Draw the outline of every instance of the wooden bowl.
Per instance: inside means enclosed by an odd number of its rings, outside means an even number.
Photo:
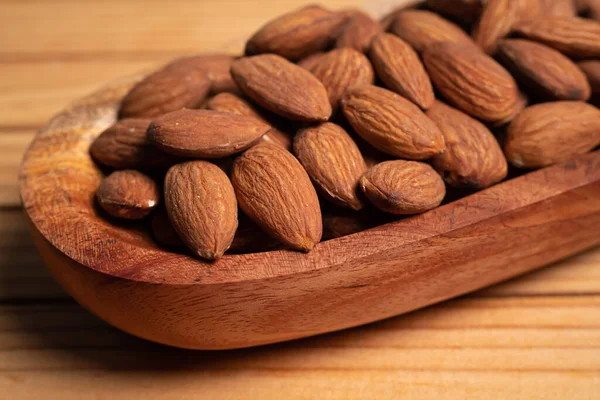
[[[590,153],[568,162],[521,176],[423,214],[345,237],[321,243],[309,254],[287,251],[227,256],[215,263],[207,263],[189,256],[161,250],[143,230],[107,221],[99,216],[94,201],[94,193],[103,175],[89,157],[88,148],[95,137],[115,121],[119,101],[136,79],[125,79],[75,103],[42,128],[26,153],[21,170],[21,196],[32,227],[34,240],[51,274],[79,303],[112,325],[143,338],[178,347],[198,349],[223,349],[253,346],[299,338],[356,326],[397,315],[476,290],[553,262],[600,243],[600,152]]]

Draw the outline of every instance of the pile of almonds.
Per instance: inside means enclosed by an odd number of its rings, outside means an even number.
[[[97,192],[98,202],[107,213],[117,218],[140,219],[150,214],[154,238],[165,247],[186,245],[194,254],[208,260],[219,259],[226,251],[242,253],[284,248],[309,251],[320,241],[353,233],[390,220],[389,215],[410,215],[433,209],[442,203],[448,190],[480,190],[506,179],[508,168],[533,169],[559,163],[600,145],[600,111],[597,107],[600,90],[600,0],[431,0],[395,10],[378,22],[360,10],[331,11],[313,4],[270,21],[247,41],[244,56],[200,55],[176,60],[137,83],[122,101],[118,122],[101,134],[89,149],[94,161],[115,171],[103,180]]]

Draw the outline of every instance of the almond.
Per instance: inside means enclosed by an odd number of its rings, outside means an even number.
[[[544,7],[544,14],[549,16],[570,17],[576,17],[578,13],[575,5],[575,1],[571,0],[542,0]]]
[[[305,170],[294,156],[280,147],[272,144],[261,143],[247,151],[235,160],[231,176],[240,207],[259,227],[276,239],[294,249],[305,251],[309,251],[320,241],[322,233],[321,214],[317,195]]]
[[[193,56],[178,59],[168,65],[167,68],[185,68],[183,69],[193,68],[205,71],[211,82],[211,93],[232,92],[236,92],[237,88],[230,74],[231,65],[234,60],[233,56],[225,54],[201,54]]]
[[[332,123],[324,123],[316,126],[300,129],[294,140],[294,153],[302,164],[317,188],[324,197],[333,203],[340,206],[358,210],[364,206],[358,195],[358,181],[367,168],[366,164],[356,144],[344,129]]]
[[[478,19],[483,7],[483,0],[427,0],[427,5],[429,9],[445,16],[458,20],[467,24],[470,24]]]
[[[596,96],[600,95],[600,61],[594,60],[584,61],[578,64],[579,68],[583,71],[586,76],[591,87],[592,93]]]
[[[458,26],[434,13],[423,10],[408,10],[398,14],[392,27],[392,32],[412,46],[416,51],[420,53],[434,44],[441,42],[447,42],[460,43],[466,45],[474,45],[472,39]]]
[[[96,198],[103,209],[112,216],[125,219],[141,219],[150,213],[160,203],[160,193],[156,182],[148,176],[140,172],[133,170],[123,170],[114,172],[107,177],[103,179],[96,192]]]
[[[231,245],[238,224],[237,213],[237,202],[233,188],[226,174],[218,166],[206,161],[191,161],[179,164],[170,168],[165,178],[165,204],[171,223],[178,235],[194,254],[208,260],[219,259]]]
[[[288,150],[291,150],[291,139],[290,135],[279,130],[273,127],[257,109],[247,101],[237,95],[230,93],[221,93],[209,100],[207,104],[207,109],[215,111],[226,112],[253,117],[271,126],[271,129],[260,138],[260,141],[270,142],[281,146]]]
[[[386,87],[411,101],[423,109],[428,109],[432,105],[435,98],[431,82],[421,62],[417,53],[405,42],[401,39],[391,34],[384,33],[377,36],[373,41],[371,49],[369,54],[378,77],[382,80]]]
[[[591,90],[586,77],[576,64],[556,50],[542,44],[523,39],[511,39],[500,42],[499,49],[499,55],[515,78],[538,94],[557,100],[581,100],[585,101],[590,98]]]
[[[577,58],[589,58],[600,57],[600,23],[586,19],[580,18],[556,17],[546,17],[531,21],[526,22],[515,27],[515,31],[522,36],[535,41],[543,43],[557,50],[570,57]]]
[[[449,101],[468,114],[474,117],[491,122],[502,120],[513,115],[519,103],[518,87],[512,76],[499,64],[477,48],[447,42],[438,44],[427,49],[423,55],[423,60],[431,79],[435,86]]]
[[[353,210],[335,208],[331,207],[323,210],[323,240],[329,240],[360,232],[382,224],[390,220],[387,214],[381,212],[375,208],[364,209],[358,212]]]
[[[522,168],[537,168],[565,161],[577,155],[587,152],[600,145],[600,110],[593,106],[582,102],[561,101],[561,102],[544,103],[528,107],[515,118],[508,127],[508,134],[504,149],[507,159],[512,165]]]
[[[500,120],[495,121],[489,124],[490,127],[495,128],[502,127],[509,123],[524,109],[529,105],[529,99],[527,95],[523,92],[519,90],[517,105],[514,109],[513,113],[506,117]]]
[[[436,102],[427,114],[437,125],[443,133],[447,150],[433,158],[433,166],[449,185],[457,187],[470,187],[478,189],[483,189],[503,180],[507,174],[507,163],[502,150],[493,134],[483,124],[458,110],[440,102]]]
[[[118,121],[112,126],[104,131],[95,139],[90,148],[90,153],[94,160],[103,165],[116,169],[126,169],[155,170],[166,169],[176,163],[179,159],[163,152],[151,145],[147,139],[146,131],[151,121],[150,119],[123,119]]]
[[[294,120],[309,122],[327,121],[331,115],[332,111],[327,92],[322,83],[311,73],[279,56],[272,54],[237,59],[232,65],[231,73],[238,86],[244,94],[266,109],[278,115]]]
[[[297,62],[297,65],[309,71],[313,69],[314,67],[326,53],[321,51],[312,54],[302,59]]]
[[[369,85],[373,84],[375,80],[373,68],[370,62],[364,54],[352,48],[342,48],[333,50],[324,55],[314,67],[311,71],[323,84],[327,91],[329,99],[333,112],[337,111],[341,97],[348,88],[355,86]]]
[[[207,110],[180,110],[159,117],[152,122],[148,129],[148,139],[153,145],[170,154],[187,157],[210,158],[221,158],[241,152],[256,143],[270,128],[267,124],[253,117]]]
[[[508,35],[517,23],[539,16],[542,12],[543,5],[541,4],[541,0],[489,0],[482,11],[479,21],[473,32],[473,39],[487,54],[494,55],[497,50],[498,41]]]
[[[251,220],[242,213],[238,213],[239,223],[232,244],[228,251],[232,253],[252,253],[269,251],[285,248],[282,244],[269,236],[263,231]]]
[[[394,160],[381,163],[368,170],[360,180],[360,187],[370,201],[378,208],[386,212],[397,214],[414,214],[421,213],[436,207],[440,204],[445,196],[445,185],[440,176],[427,164],[415,161]]]
[[[273,53],[294,61],[326,48],[332,39],[338,32],[344,22],[344,18],[341,14],[332,12],[316,5],[311,5],[283,15],[268,23],[252,36],[246,44],[246,55],[253,55],[267,53]]]
[[[208,95],[211,85],[210,79],[205,71],[192,68],[172,68],[166,67],[146,77],[133,87],[123,99],[119,113],[119,118],[150,118],[185,108],[195,108],[200,106]]]
[[[400,13],[417,8],[423,5],[424,2],[420,0],[412,0],[410,1],[406,1],[395,7],[381,18],[379,22],[384,32],[390,31],[396,19]]]
[[[444,144],[442,134],[434,123],[414,104],[393,92],[374,86],[365,86],[348,90],[342,100],[343,113],[355,131],[371,145],[382,152],[398,157],[412,159],[428,159],[444,150]]]
[[[369,49],[372,41],[375,36],[382,31],[381,25],[367,14],[359,10],[355,10],[344,25],[339,36],[337,37],[336,44],[336,48],[352,48],[364,53]]]

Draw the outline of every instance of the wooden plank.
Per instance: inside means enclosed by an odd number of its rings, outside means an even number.
[[[15,207],[21,205],[18,188],[18,172],[21,160],[25,151],[35,134],[35,130],[25,129],[27,130],[10,129],[4,132],[0,131],[0,207]]]
[[[39,1],[7,1],[0,3],[0,48],[6,57],[14,56],[46,54],[48,58],[76,52],[88,54],[172,51],[184,52],[234,50],[241,51],[245,38],[270,19],[306,4],[305,0],[263,0],[258,7],[254,1],[222,0],[131,1]],[[363,4],[365,0],[329,0],[326,5],[332,9]],[[380,2],[386,9],[393,2]],[[19,20],[18,24],[10,23],[15,17]]]
[[[594,399],[600,389],[600,296],[580,297],[545,297],[514,299],[486,299],[464,298],[371,325],[309,339],[248,350],[192,353],[151,344],[112,329],[75,305],[61,304],[38,306],[0,306],[0,390],[20,399],[36,399],[41,391],[53,398],[78,399],[83,391],[94,398],[128,399],[134,396],[147,399],[170,398],[281,398],[298,399],[313,398],[317,392],[321,399],[486,398],[565,398]]]

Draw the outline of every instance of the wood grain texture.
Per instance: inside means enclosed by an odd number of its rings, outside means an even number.
[[[31,242],[25,220],[18,208],[16,168],[34,130],[66,104],[114,77],[126,75],[161,63],[179,55],[212,48],[197,46],[201,35],[206,42],[221,36],[236,41],[255,30],[264,20],[245,24],[245,18],[256,18],[261,12],[273,16],[305,3],[301,0],[246,2],[203,0],[170,2],[144,1],[145,12],[132,19],[124,11],[140,8],[140,0],[83,1],[79,0],[0,0],[0,139],[0,390],[6,398],[37,400],[42,392],[47,399],[79,399],[83,396],[100,399],[232,398],[413,399],[467,398],[474,399],[598,399],[598,366],[591,363],[600,358],[597,295],[600,291],[600,248],[593,250],[470,296],[382,322],[310,339],[254,349],[231,352],[192,353],[152,345],[115,330],[65,298],[65,292],[50,278]],[[358,0],[325,1],[330,8],[357,5]],[[224,29],[223,19],[233,9],[239,22]],[[546,363],[542,369],[527,364],[538,359]],[[391,9],[396,1],[383,1]],[[266,358],[271,364],[259,365]]]
[[[21,172],[21,192],[26,211],[40,235],[36,241],[52,273],[62,286],[80,302],[111,323],[138,336],[181,347],[218,349],[250,346],[312,335],[358,325],[405,312],[465,293],[527,271],[597,244],[600,237],[600,152],[592,153],[566,163],[525,175],[421,215],[350,236],[322,243],[307,255],[289,251],[227,256],[211,264],[159,249],[149,238],[134,227],[116,226],[97,216],[92,200],[101,175],[86,152],[90,143],[115,117],[118,101],[135,79],[130,79],[110,86],[75,103],[43,128],[28,151]]]

